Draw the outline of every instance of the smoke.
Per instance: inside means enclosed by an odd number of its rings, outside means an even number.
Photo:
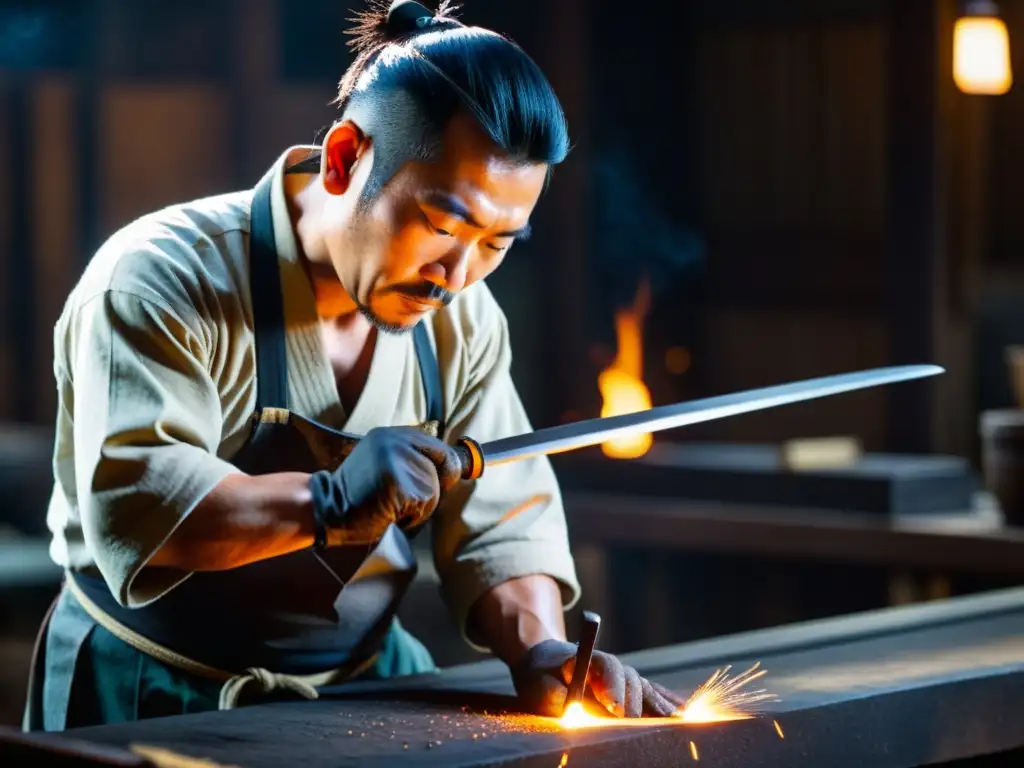
[[[658,297],[684,274],[697,271],[704,263],[705,252],[703,240],[693,231],[672,221],[664,214],[665,201],[657,200],[655,194],[642,184],[630,158],[620,144],[614,148],[601,150],[592,155],[593,191],[593,255],[599,293],[615,307],[631,305],[641,279],[650,278],[652,301],[657,301]]]

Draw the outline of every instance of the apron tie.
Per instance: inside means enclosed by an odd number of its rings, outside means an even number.
[[[289,691],[308,700],[318,699],[318,693],[315,687],[302,679],[287,675],[274,673],[264,668],[250,667],[243,674],[232,677],[221,688],[219,700],[219,710],[233,709],[237,707],[247,689],[253,691],[257,697],[279,691]]]
[[[222,682],[219,698],[219,710],[235,709],[243,702],[243,693],[260,695],[277,691],[291,692],[307,700],[318,699],[317,686],[336,684],[360,675],[377,662],[377,653],[351,667],[308,675],[298,676],[272,672],[264,668],[250,667],[241,674],[235,674],[206,665],[165,647],[139,634],[122,624],[95,604],[76,583],[69,571],[64,582],[66,586],[86,611],[97,623],[119,639],[137,650],[185,672]]]

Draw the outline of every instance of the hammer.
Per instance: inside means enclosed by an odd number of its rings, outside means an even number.
[[[573,676],[570,683],[565,703],[566,711],[571,704],[581,702],[585,691],[593,655],[600,627],[601,619],[599,615],[590,611],[583,611],[583,626],[580,640],[577,647],[576,659]]]

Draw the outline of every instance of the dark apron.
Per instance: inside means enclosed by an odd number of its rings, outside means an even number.
[[[424,526],[406,531],[392,525],[377,544],[334,548],[318,553],[308,549],[226,571],[196,573],[148,607],[126,609],[116,603],[102,578],[80,572],[66,574],[102,611],[145,638],[207,666],[238,673],[253,666],[291,675],[309,675],[340,669],[342,678],[368,668],[379,677],[435,670],[427,650],[399,626],[395,613],[418,568],[409,542]],[[99,626],[65,588],[44,622],[36,648],[24,727],[29,730],[60,730],[83,725],[216,708],[219,683],[169,667],[124,643]],[[344,434],[288,411],[288,378],[283,301],[271,210],[271,173],[257,186],[252,203],[250,249],[257,371],[257,403],[251,435],[231,462],[245,473],[311,472],[338,467],[351,447]],[[424,322],[414,329],[414,342],[428,407],[423,429],[443,436],[443,404],[439,367]]]

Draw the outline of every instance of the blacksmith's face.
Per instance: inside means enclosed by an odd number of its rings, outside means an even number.
[[[338,215],[329,217],[338,224],[326,236],[327,249],[343,287],[369,319],[383,331],[400,332],[412,329],[426,314],[449,303],[460,291],[494,272],[515,242],[529,235],[529,220],[545,184],[547,165],[514,163],[488,138],[471,117],[461,115],[452,120],[444,134],[438,156],[429,162],[407,162],[365,206],[354,205],[352,199],[365,185],[372,162],[372,141],[352,167],[351,181],[335,203]]]

